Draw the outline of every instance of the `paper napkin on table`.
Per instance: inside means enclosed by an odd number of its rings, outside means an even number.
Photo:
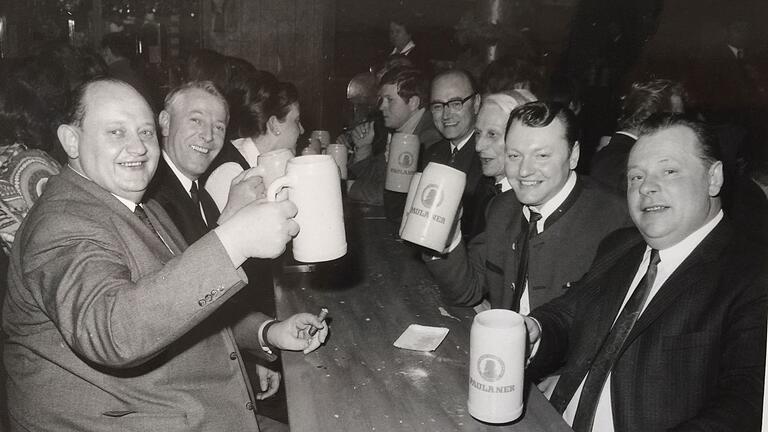
[[[440,344],[448,333],[449,329],[442,327],[438,327],[424,326],[416,324],[411,324],[400,336],[394,343],[394,346],[405,349],[420,351],[434,351]]]

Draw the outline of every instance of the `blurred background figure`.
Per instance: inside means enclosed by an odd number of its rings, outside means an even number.
[[[133,62],[135,50],[132,40],[122,32],[107,33],[102,39],[100,54],[107,65],[109,76],[123,81],[129,84],[137,90],[150,104],[156,111],[160,104],[158,93],[150,83],[142,75],[141,71],[134,67]]]

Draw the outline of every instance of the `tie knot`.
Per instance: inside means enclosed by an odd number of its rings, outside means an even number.
[[[529,218],[529,222],[530,224],[534,224],[540,220],[542,219],[542,215],[539,213],[533,210],[529,207],[529,211],[530,215]]]
[[[660,258],[659,251],[655,249],[651,249],[650,258],[650,266],[656,266],[660,263]]]

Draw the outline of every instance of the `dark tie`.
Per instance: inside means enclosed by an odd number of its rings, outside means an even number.
[[[521,236],[517,246],[520,253],[520,259],[518,267],[518,276],[513,299],[512,310],[518,312],[520,308],[520,303],[527,279],[528,268],[529,246],[530,239],[537,234],[537,223],[543,216],[539,213],[534,211],[529,208],[530,215],[526,231],[521,230]],[[525,222],[525,218],[523,215],[523,222]],[[525,229],[525,224],[523,224],[523,229]]]
[[[200,211],[201,208],[209,229],[214,229],[217,225],[217,221],[220,214],[216,205],[212,198],[205,189],[198,189],[197,183],[195,180],[190,189],[190,193],[194,206]]]
[[[496,183],[495,182],[494,187],[495,194],[499,194],[502,193],[502,184],[500,183]]]
[[[146,212],[143,207],[139,204],[137,204],[134,210],[134,214],[159,238],[162,239],[152,224]]]
[[[586,378],[579,401],[572,428],[576,432],[588,432],[592,430],[596,410],[600,395],[609,374],[613,368],[623,345],[638,318],[647,299],[657,273],[657,267],[660,260],[658,250],[652,249],[648,268],[643,278],[637,286],[619,315],[610,332],[598,351]]]
[[[451,152],[449,162],[452,166],[454,164],[455,158],[458,152],[458,148],[455,146],[451,145]]]

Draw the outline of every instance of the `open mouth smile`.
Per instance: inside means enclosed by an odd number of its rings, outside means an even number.
[[[210,150],[210,149],[202,147],[195,145],[190,145],[191,148],[196,151],[203,154],[208,154]]]

